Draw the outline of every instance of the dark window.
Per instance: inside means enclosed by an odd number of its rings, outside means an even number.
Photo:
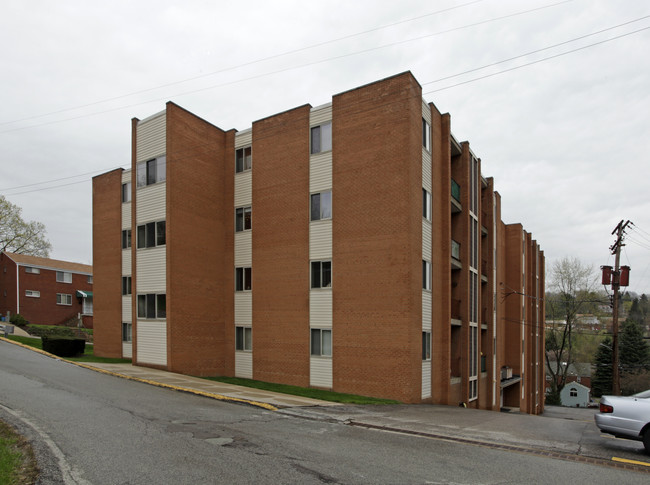
[[[131,284],[132,280],[131,276],[123,276],[122,279],[122,295],[131,295]]]
[[[166,318],[166,294],[139,294],[137,298],[138,308],[138,318],[155,319],[162,319]]]
[[[423,260],[422,263],[422,288],[426,290],[431,290],[431,263],[427,261]]]
[[[160,157],[144,162],[138,164],[137,169],[137,187],[142,187],[166,180],[166,159],[165,155]]]
[[[311,195],[311,221],[326,219],[331,219],[332,209],[332,203],[331,190],[326,192],[318,193]]]
[[[166,244],[166,221],[158,221],[156,224],[156,246],[161,246]]]
[[[132,340],[132,325],[131,323],[123,322],[122,325],[122,341],[127,342],[131,342]]]
[[[131,247],[131,229],[125,229],[127,230],[122,230],[122,249],[126,249]]]
[[[311,288],[328,288],[332,286],[331,261],[312,261],[311,264]]]
[[[427,151],[431,151],[431,135],[430,126],[428,122],[423,118],[422,121],[422,140],[423,146]]]
[[[165,245],[166,243],[166,221],[159,221],[157,222],[152,222],[137,226],[137,245],[138,249],[147,248]]]
[[[332,131],[331,122],[320,125],[311,128],[311,154],[315,154],[332,150]]]
[[[241,208],[236,208],[236,232],[240,232],[246,230],[250,230],[252,227],[252,211],[251,207],[245,207]]]
[[[252,327],[246,327],[236,326],[236,350],[241,351],[252,351]]]
[[[431,332],[426,332],[422,331],[422,360],[431,360]]]
[[[311,348],[310,353],[314,356],[332,356],[332,349],[331,330],[327,329],[311,329]]]
[[[249,145],[249,147],[241,148],[236,150],[236,173],[238,173],[252,169],[252,149]]]
[[[122,184],[122,201],[123,203],[130,202],[131,200],[131,184],[132,183],[129,182]]]
[[[431,221],[432,216],[431,213],[432,208],[431,205],[431,195],[427,190],[423,188],[423,216],[426,220]]]
[[[250,291],[252,288],[252,268],[248,267],[240,267],[236,269],[236,291]]]

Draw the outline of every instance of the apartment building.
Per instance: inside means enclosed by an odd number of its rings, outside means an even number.
[[[0,315],[6,318],[19,313],[30,323],[46,325],[62,325],[68,323],[78,323],[80,318],[85,328],[93,328],[93,268],[89,265],[29,255],[18,254],[4,251],[0,253]]]
[[[95,355],[132,358],[134,363],[192,375],[225,375],[395,399],[409,403],[430,402],[498,410],[504,405],[535,414],[543,411],[544,257],[538,245],[522,227],[501,222],[501,200],[492,180],[481,175],[481,161],[466,142],[459,143],[450,131],[450,117],[423,100],[421,87],[410,71],[333,96],[330,104],[314,107],[306,104],[254,122],[249,129],[223,130],[169,101],[164,111],[143,120],[132,119],[132,161],[130,170],[115,170],[93,178],[93,235],[95,282]]]

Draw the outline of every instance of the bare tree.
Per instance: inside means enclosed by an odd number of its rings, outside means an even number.
[[[598,298],[596,293],[597,277],[592,267],[585,264],[575,257],[571,258],[566,257],[553,264],[550,275],[550,291],[546,296],[547,315],[551,321],[547,323],[546,334],[546,362],[551,378],[551,391],[547,399],[547,403],[560,403],[559,393],[565,385],[569,366],[573,363],[573,350],[575,326],[578,314],[583,313],[594,305],[594,301]]]
[[[28,222],[23,220],[21,216],[22,209],[6,200],[5,197],[0,195],[0,251],[6,251],[20,254],[24,254],[47,257],[52,247],[46,236],[46,229],[43,223],[32,221]]]

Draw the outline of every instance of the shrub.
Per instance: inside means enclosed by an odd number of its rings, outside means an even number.
[[[48,352],[61,357],[72,357],[84,353],[85,349],[85,340],[80,338],[58,337],[42,337],[42,349]]]
[[[22,315],[18,314],[15,314],[10,316],[10,323],[16,326],[23,327],[27,325],[29,323]]]

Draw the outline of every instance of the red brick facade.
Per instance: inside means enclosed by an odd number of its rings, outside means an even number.
[[[31,323],[45,325],[62,325],[77,319],[78,315],[83,314],[83,299],[77,296],[77,290],[93,292],[92,273],[92,266],[25,255],[8,253],[0,253],[0,314],[6,317],[8,311],[11,315],[18,313]],[[57,282],[57,271],[70,273],[70,282]],[[93,317],[90,313],[82,318],[85,328],[93,328]],[[38,273],[26,272],[27,268],[32,268]],[[57,294],[67,295],[57,300]]]
[[[544,293],[544,258],[536,242],[520,226],[501,223],[501,200],[492,179],[481,177],[481,163],[466,142],[458,143],[451,134],[451,119],[432,104],[423,104],[421,87],[409,72],[333,96],[331,107],[332,138],[331,161],[332,214],[331,218],[332,322],[331,388],[336,391],[397,399],[406,402],[431,402],[498,410],[504,404],[533,414],[543,410],[543,324],[543,301],[527,297]],[[171,371],[200,375],[236,374],[235,329],[235,270],[235,131],[225,132],[169,102],[166,109],[166,298],[166,366]],[[313,382],[310,354],[310,324],[314,311],[310,305],[310,192],[311,188],[310,123],[311,106],[306,105],[252,123],[252,327],[252,375],[254,379],[305,386]],[[120,233],[119,172],[95,177],[95,267],[99,333],[107,342],[97,342],[96,351],[109,356],[118,353],[119,325],[119,253],[105,243]],[[138,253],[133,247],[133,356],[138,363],[136,266]],[[430,169],[423,169],[423,116],[430,120]],[[431,289],[423,289],[424,245],[431,244]],[[431,327],[430,383],[425,371],[429,363],[422,355],[423,329]],[[431,223],[423,220],[423,187],[431,187],[432,207]],[[431,299],[431,322],[422,322],[426,297]],[[135,184],[137,123],[134,119],[133,188]],[[512,368],[513,378],[501,379],[502,368]],[[431,241],[425,241],[425,224],[431,224]],[[132,226],[135,231],[136,208],[134,188]]]

